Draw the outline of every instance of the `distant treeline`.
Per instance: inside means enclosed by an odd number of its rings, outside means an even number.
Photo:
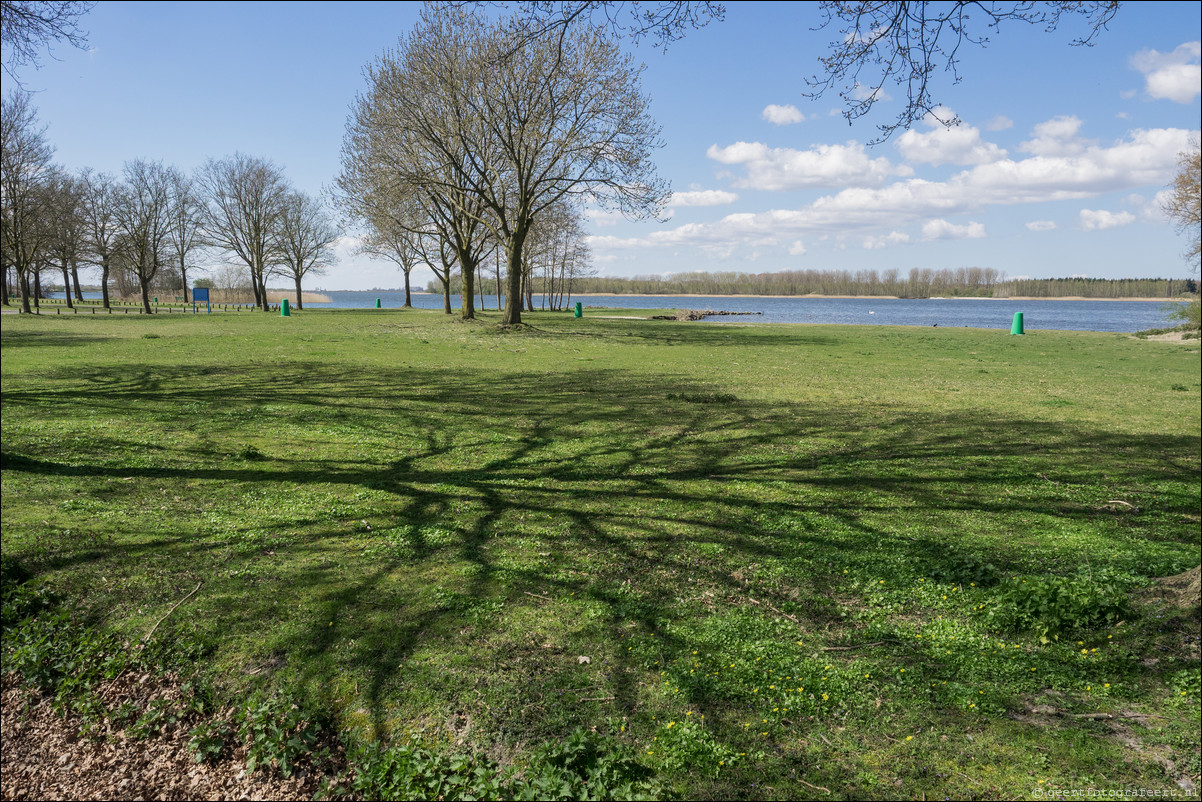
[[[1192,279],[1117,279],[1061,278],[1057,279],[1027,279],[1006,281],[997,288],[993,297],[1055,297],[1078,296],[1093,298],[1147,298],[1174,297],[1197,294],[1198,282]]]
[[[1096,279],[1081,278],[1008,280],[1002,272],[989,268],[966,267],[940,270],[915,268],[903,274],[900,270],[826,270],[787,271],[757,274],[730,272],[696,272],[663,276],[638,276],[630,278],[588,277],[577,279],[573,290],[579,294],[722,295],[810,295],[896,296],[904,298],[953,297],[1002,297],[1023,296],[1044,297],[1077,296],[1096,298],[1174,297],[1197,292],[1197,282],[1190,279]]]

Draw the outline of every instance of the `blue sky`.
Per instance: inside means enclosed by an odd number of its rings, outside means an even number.
[[[1180,255],[1185,244],[1160,213],[1158,197],[1175,173],[1177,154],[1198,131],[1202,5],[1195,3],[1127,3],[1093,47],[1069,47],[1082,26],[1071,19],[1055,34],[1019,24],[1003,27],[986,48],[963,50],[959,85],[942,75],[935,97],[964,121],[951,131],[923,124],[876,147],[867,145],[900,108],[900,90],[891,86],[873,114],[848,127],[836,94],[813,101],[802,96],[834,32],[811,30],[821,19],[812,3],[729,3],[726,20],[690,33],[666,51],[626,45],[646,66],[642,81],[665,140],[656,164],[676,192],[666,221],[630,222],[595,212],[588,222],[595,265],[602,275],[630,276],[702,270],[768,272],[780,270],[990,266],[1012,276],[1179,277],[1191,274]],[[316,194],[336,176],[348,107],[364,86],[361,69],[412,27],[419,7],[405,3],[127,3],[101,1],[85,19],[90,51],[57,48],[41,69],[20,72],[63,166],[119,173],[127,159],[159,159],[188,170],[236,151],[271,158],[300,189]],[[339,245],[340,263],[313,283],[333,290],[399,286],[397,269],[353,255],[353,232]],[[433,275],[418,269],[413,277],[423,284]]]

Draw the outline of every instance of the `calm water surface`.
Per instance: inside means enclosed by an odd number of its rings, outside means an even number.
[[[571,298],[583,303],[585,310],[604,308],[635,309],[707,309],[762,313],[754,316],[718,317],[710,320],[728,323],[791,323],[1002,328],[1009,330],[1015,312],[1023,312],[1025,330],[1080,330],[1130,333],[1169,325],[1163,303],[1138,301],[1022,301],[994,299],[930,299],[926,300],[773,298],[737,296],[659,296],[647,297],[584,295]],[[396,308],[404,303],[404,292],[378,291],[324,291],[332,302],[306,305],[315,308],[374,308],[378,298],[383,308]],[[442,296],[431,294],[413,294],[413,305],[420,308],[442,309]],[[484,296],[486,309],[496,309],[496,296]],[[460,296],[452,296],[453,307],[459,309]]]
[[[1015,312],[1023,312],[1025,330],[1077,330],[1127,333],[1170,326],[1164,303],[1141,301],[1020,301],[1004,299],[837,299],[728,296],[626,296],[582,295],[571,298],[573,303],[580,301],[586,310],[613,309],[704,309],[761,313],[753,316],[715,317],[709,320],[722,323],[789,323],[965,327],[1010,329]],[[382,308],[398,308],[404,304],[404,291],[321,291],[331,299],[330,303],[307,303],[306,308],[374,308],[378,298]],[[442,309],[442,295],[417,293],[412,296],[415,308]],[[485,295],[485,309],[496,310],[497,297]],[[452,306],[458,311],[461,301],[458,295],[452,297]],[[84,292],[85,298],[100,298],[99,292]],[[541,297],[535,296],[536,308]]]

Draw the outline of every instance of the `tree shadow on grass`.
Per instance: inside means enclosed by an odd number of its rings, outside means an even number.
[[[49,376],[48,385],[5,391],[5,414],[53,414],[74,438],[69,457],[55,452],[65,445],[10,437],[2,456],[3,471],[27,481],[43,477],[49,490],[74,481],[84,489],[118,481],[153,489],[199,485],[233,505],[252,487],[281,502],[274,514],[230,511],[237,523],[218,532],[172,533],[170,524],[133,518],[123,530],[156,534],[60,552],[44,567],[63,572],[93,565],[156,566],[163,576],[204,576],[208,613],[232,639],[260,641],[262,650],[289,654],[297,681],[335,707],[347,703],[339,678],[350,677],[371,726],[388,733],[412,695],[472,709],[505,738],[548,735],[567,718],[594,713],[598,705],[576,701],[579,713],[562,713],[573,688],[593,685],[622,712],[638,710],[645,667],[619,645],[634,634],[657,638],[664,659],[692,651],[688,622],[738,609],[782,612],[807,632],[852,632],[839,622],[840,570],[892,578],[949,575],[970,557],[1005,570],[1074,570],[1081,555],[1039,542],[1043,532],[1094,528],[1092,545],[1129,544],[1133,537],[1189,545],[1195,538],[1198,438],[1187,435],[1136,436],[1027,418],[960,412],[749,401],[681,375],[581,369],[568,374],[416,369],[363,370],[320,362],[210,370],[201,382],[190,369],[161,365],[126,365],[120,374],[79,368]],[[1102,509],[1098,493],[1110,486],[1157,488],[1160,505],[1151,519]],[[131,461],[135,440],[74,423],[98,418],[175,432]],[[367,510],[321,508],[308,491],[362,501]],[[263,439],[261,459],[242,459],[242,440]],[[586,665],[571,651],[587,641],[598,651]],[[306,600],[301,614],[290,606],[300,588]],[[22,535],[6,527],[6,549]],[[152,600],[169,598],[167,578]]]

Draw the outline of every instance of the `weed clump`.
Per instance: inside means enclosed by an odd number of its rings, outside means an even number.
[[[1003,631],[1032,633],[1043,638],[1057,638],[1061,635],[1112,625],[1133,615],[1129,595],[1133,582],[1128,578],[1104,572],[1097,574],[1080,574],[1066,577],[1056,576],[1017,576],[1000,585],[993,600],[981,606],[989,625]]]
[[[562,740],[539,747],[518,769],[504,769],[486,757],[475,754],[444,754],[426,749],[415,743],[384,747],[377,744],[359,749],[353,757],[354,771],[352,789],[364,798],[405,800],[436,799],[530,800],[539,799],[608,799],[621,800],[659,798],[663,790],[651,779],[652,771],[638,763],[628,751],[609,738],[578,728]]]

